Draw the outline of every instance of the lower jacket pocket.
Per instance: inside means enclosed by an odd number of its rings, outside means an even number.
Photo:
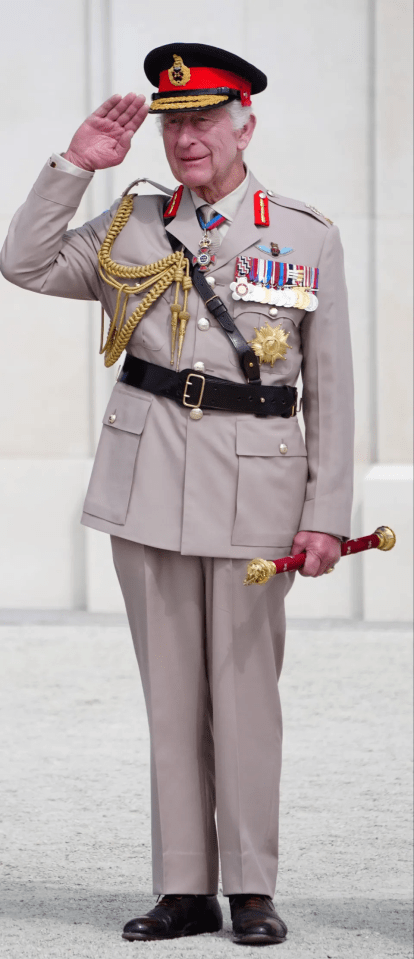
[[[233,545],[258,545],[274,547],[290,545],[299,525],[305,497],[308,474],[306,450],[297,422],[293,419],[287,420],[272,418],[258,423],[257,419],[251,417],[249,422],[237,422],[237,442],[238,472],[235,519],[231,541]]]
[[[118,525],[125,524],[131,492],[136,459],[142,432],[152,399],[145,400],[140,394],[132,392],[134,388],[116,384],[103,419],[103,427],[97,450],[94,464],[84,506],[84,512]]]

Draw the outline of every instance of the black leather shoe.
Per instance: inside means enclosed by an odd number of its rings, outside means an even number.
[[[221,909],[216,896],[198,895],[165,895],[146,915],[129,921],[125,926],[122,934],[123,938],[131,941],[138,940],[142,941],[168,939],[219,931],[222,927],[223,922]]]
[[[229,895],[231,915],[233,926],[233,941],[240,944],[259,945],[280,943],[284,941],[288,930],[286,925],[276,912],[271,897],[260,895],[240,895]]]

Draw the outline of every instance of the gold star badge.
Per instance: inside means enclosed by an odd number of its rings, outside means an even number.
[[[285,360],[287,349],[293,349],[287,342],[289,332],[286,333],[281,326],[273,328],[268,323],[259,329],[255,328],[256,337],[250,341],[252,348],[259,360],[259,363],[270,363],[272,367],[275,361],[279,359]]]

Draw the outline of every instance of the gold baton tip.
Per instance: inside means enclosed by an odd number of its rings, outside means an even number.
[[[246,577],[243,585],[262,584],[266,583],[272,576],[276,574],[276,567],[274,562],[264,560],[260,558],[255,558],[249,562],[247,569]]]
[[[379,526],[375,531],[376,535],[378,536],[380,541],[377,548],[383,551],[387,551],[392,549],[396,542],[396,536],[394,532],[390,527],[386,526]]]

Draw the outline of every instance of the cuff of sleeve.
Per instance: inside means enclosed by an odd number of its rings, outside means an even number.
[[[49,162],[50,166],[64,172],[89,180],[93,177],[94,173],[79,167],[69,161],[60,154],[52,153]]]
[[[350,536],[350,526],[351,502],[343,502],[339,503],[333,499],[326,497],[319,501],[311,500],[305,501],[298,531],[306,531],[325,532],[336,537],[342,541],[347,540]]]

